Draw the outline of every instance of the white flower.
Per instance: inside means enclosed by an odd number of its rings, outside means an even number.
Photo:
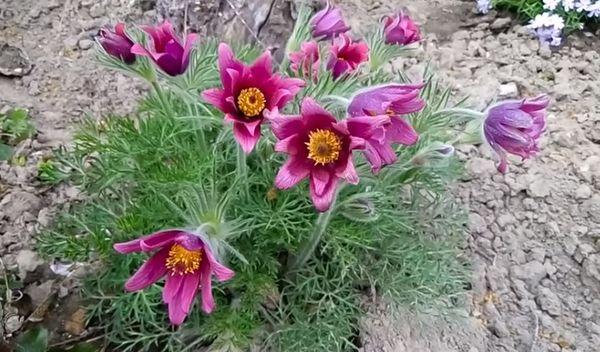
[[[531,29],[535,29],[543,27],[552,27],[557,30],[562,30],[565,24],[563,18],[556,14],[546,13],[542,13],[544,14],[537,15],[530,23],[527,27]]]
[[[551,10],[555,10],[558,5],[560,4],[561,0],[544,0],[544,9]]]
[[[588,12],[587,16],[590,17],[600,17],[600,2],[596,2],[596,3],[591,5],[586,8],[587,13]]]
[[[489,0],[477,0],[477,8],[479,13],[483,14],[487,14],[490,10],[492,7],[491,1]]]
[[[575,0],[562,0],[562,5],[563,7],[566,11],[571,10],[575,8]]]

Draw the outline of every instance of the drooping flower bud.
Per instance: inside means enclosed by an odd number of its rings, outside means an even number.
[[[144,31],[150,35],[152,44],[146,48],[139,44],[133,45],[131,52],[135,54],[150,57],[163,72],[171,76],[177,76],[183,74],[186,70],[189,64],[190,54],[198,39],[198,35],[194,33],[188,34],[183,41],[175,35],[173,28],[170,22],[166,21],[157,27],[147,26],[143,27]]]
[[[314,15],[310,21],[310,25],[312,26],[312,34],[314,38],[323,39],[331,39],[342,33],[347,32],[350,28],[345,23],[339,8],[332,6],[328,3],[326,7]]]
[[[504,101],[497,104],[488,109],[483,126],[484,137],[493,150],[496,152],[500,160],[498,170],[502,173],[506,173],[508,169],[507,160],[507,153],[520,156],[522,159],[526,159],[536,154],[539,150],[539,139],[545,128],[546,122],[546,108],[549,104],[549,98],[545,94],[532,99],[514,100]]]
[[[376,221],[379,217],[373,198],[383,196],[377,192],[373,194],[360,194],[351,196],[351,197],[343,202],[340,206],[340,211],[341,215],[352,221],[365,222],[369,222]]]
[[[389,16],[385,19],[384,32],[385,40],[387,44],[408,45],[421,40],[421,36],[419,28],[412,18],[401,11],[397,16]]]
[[[411,164],[418,166],[434,166],[437,164],[446,160],[454,155],[455,149],[452,145],[443,143],[438,141],[434,141],[429,145],[418,152],[411,160]]]
[[[101,28],[98,33],[97,40],[98,42],[106,52],[108,54],[123,61],[125,64],[131,64],[135,62],[136,58],[135,54],[131,53],[131,49],[134,44],[132,40],[127,35],[125,31],[125,23],[117,23],[112,31],[108,28]]]

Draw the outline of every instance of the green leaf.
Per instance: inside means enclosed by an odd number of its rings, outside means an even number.
[[[48,330],[41,328],[34,328],[30,330],[19,336],[17,340],[17,345],[16,352],[46,352],[48,344]]]
[[[12,155],[13,152],[12,147],[0,142],[0,161],[5,161],[10,159]]]

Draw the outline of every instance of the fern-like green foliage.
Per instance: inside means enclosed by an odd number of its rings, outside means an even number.
[[[415,162],[415,157],[434,142],[451,142],[464,121],[444,109],[449,108],[449,93],[428,72],[423,96],[428,108],[409,117],[422,138],[415,146],[398,148],[399,161],[374,176],[365,160],[357,155],[356,164],[362,180],[358,186],[346,185],[340,191],[340,200],[315,252],[305,265],[290,273],[286,265],[307,239],[318,216],[309,199],[306,183],[286,191],[275,190],[272,182],[284,158],[274,152],[274,139],[266,127],[256,150],[245,159],[246,173],[239,173],[240,156],[230,128],[222,123],[222,114],[199,99],[198,92],[218,85],[215,41],[196,48],[187,74],[175,79],[162,77],[162,83],[140,102],[139,112],[132,116],[107,116],[100,121],[87,120],[75,135],[73,148],[56,154],[53,168],[88,195],[84,202],[71,206],[40,237],[38,247],[49,256],[80,261],[100,259],[103,265],[95,276],[88,279],[82,294],[89,304],[90,322],[103,328],[108,344],[117,351],[195,351],[206,345],[212,351],[242,351],[257,344],[275,351],[345,351],[354,349],[363,296],[379,295],[389,299],[393,306],[416,309],[437,307],[446,312],[458,302],[466,280],[465,262],[461,257],[464,217],[447,193],[447,185],[461,172],[461,165],[451,158],[434,163]],[[161,282],[137,293],[125,293],[122,285],[147,257],[143,255],[118,255],[111,244],[170,227],[201,229],[226,240],[218,255],[228,259],[228,265],[237,273],[230,282],[214,284],[217,309],[209,316],[194,308],[184,325],[177,329],[170,328],[161,299]],[[311,82],[288,108],[288,113],[297,112],[301,97],[312,96],[343,117],[343,109],[335,106],[330,98],[349,99],[355,91],[368,85],[407,80],[402,74],[391,74],[380,68],[335,81],[321,68],[319,81]],[[157,77],[156,73],[146,74],[143,61],[135,68],[112,63],[112,67],[145,77]],[[251,61],[257,52],[247,46],[235,50],[242,60]],[[111,59],[101,52],[102,61]]]

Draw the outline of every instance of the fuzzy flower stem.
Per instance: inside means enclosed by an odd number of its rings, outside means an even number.
[[[438,114],[444,113],[459,114],[468,117],[482,119],[485,117],[485,113],[474,110],[463,108],[446,108],[448,109],[443,109],[436,112]]]
[[[158,82],[155,78],[154,80],[151,81],[152,86],[154,89],[157,95],[161,105],[165,113],[169,114],[170,113],[170,109],[167,103],[167,101],[163,91]]]
[[[327,211],[320,213],[315,223],[312,231],[310,235],[300,248],[297,256],[292,256],[288,262],[288,275],[292,274],[296,271],[304,266],[313,255],[325,232],[330,222],[331,216],[336,207],[336,203],[339,192],[343,186],[340,186],[337,190],[331,205]]]
[[[243,189],[242,191],[244,196],[248,198],[248,182],[246,182],[247,176],[248,174],[246,158],[246,154],[240,145],[237,152],[237,172],[240,179],[244,181],[241,184]]]

